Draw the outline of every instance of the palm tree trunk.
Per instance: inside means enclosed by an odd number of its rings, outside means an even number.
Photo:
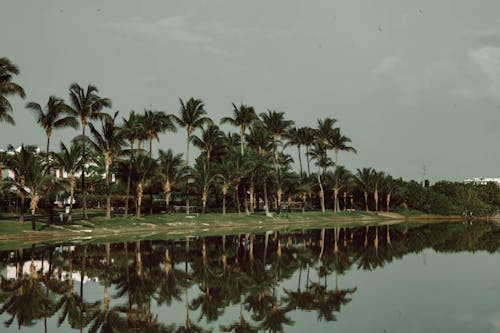
[[[69,224],[70,223],[72,222],[72,215],[74,196],[74,192],[76,185],[76,180],[74,174],[74,172],[72,172],[70,178],[70,204],[68,216],[67,220]]]
[[[241,155],[242,157],[244,155],[243,142],[244,128],[241,124],[240,126],[240,145]]]
[[[339,190],[337,187],[333,189],[334,199],[334,212],[339,212],[340,210],[338,206],[339,206],[338,198],[338,194]]]
[[[48,188],[48,195],[47,195],[49,203],[49,218],[48,223],[49,225],[53,222],[54,216],[53,201],[53,184],[51,183]],[[51,135],[50,130],[47,134],[46,156],[46,163],[48,167],[48,173],[50,174],[51,169],[50,166],[49,154],[50,152],[50,143]]]
[[[106,190],[106,214],[105,218],[110,220],[111,216],[111,209],[110,190],[110,177],[109,172],[111,161],[110,163],[110,158],[107,156],[105,156],[105,170]]]
[[[254,213],[255,195],[255,186],[253,180],[251,180],[249,191],[250,201],[250,213]]]
[[[236,185],[235,186],[235,201],[238,214],[242,213],[241,212],[240,208],[239,193],[239,184],[238,184]]]
[[[202,214],[205,214],[207,199],[207,193],[208,192],[204,191],[202,197]]]
[[[378,213],[378,200],[379,202],[378,190],[379,189],[375,188],[374,193],[375,208],[375,212]]]
[[[389,192],[386,197],[386,211],[389,212],[390,210],[390,205],[391,195]]]
[[[300,170],[300,175],[302,179],[303,171],[302,165],[301,152],[301,145],[299,145],[301,144],[297,145],[298,150],[298,154]]]
[[[31,210],[31,219],[32,231],[36,231],[35,215],[35,210]]]
[[[225,215],[226,215],[226,199],[227,189],[227,185],[224,184],[223,187],[223,197],[222,214]]]
[[[186,154],[186,167],[190,166],[189,165],[189,157],[190,139],[190,132],[188,127],[187,129],[187,135]],[[186,179],[186,214],[189,215],[189,181],[190,180]]]
[[[24,193],[22,191],[25,189],[21,189],[20,194],[20,209],[19,222],[24,222],[24,216],[25,198]]]
[[[83,160],[81,169],[82,173],[81,177],[82,193],[82,200],[84,220],[88,220],[87,209],[86,197],[85,176],[85,165],[87,156],[86,155],[86,133],[85,135],[86,122],[82,122],[82,140],[83,156]]]
[[[321,211],[324,212],[325,212],[324,192],[323,187],[321,182],[320,171],[320,167],[318,162],[318,169],[317,176],[318,184],[320,188],[319,196],[320,198]]]
[[[138,183],[137,190],[137,204],[136,217],[140,218],[141,216],[142,197],[143,193],[143,188],[142,181]]]
[[[150,182],[149,191],[150,202],[149,209],[149,214],[152,215],[153,213],[153,195],[152,190],[153,192],[152,183],[153,182]],[[152,140],[153,139],[149,138],[149,157],[151,160],[152,156]]]
[[[308,173],[308,177],[310,177],[310,165],[309,150],[309,145],[306,145],[306,157],[307,161]]]
[[[369,211],[368,206],[368,192],[366,191],[364,191],[365,207],[367,213]]]
[[[269,204],[268,199],[267,186],[265,178],[263,182],[264,199],[264,203],[266,216],[269,215]]]
[[[132,169],[132,154],[130,157],[128,174],[127,178],[126,195],[125,209],[124,216],[126,218],[128,217],[129,203],[129,199],[131,183]],[[131,154],[133,153],[134,143],[135,142],[131,141]]]

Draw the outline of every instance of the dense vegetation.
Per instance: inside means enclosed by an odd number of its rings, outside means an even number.
[[[318,119],[316,127],[298,126],[282,112],[271,110],[258,114],[252,106],[232,104],[232,115],[223,118],[218,122],[208,116],[204,102],[197,98],[179,99],[179,113],[172,114],[146,109],[141,113],[131,112],[122,118],[118,113],[104,112],[112,107],[111,99],[100,96],[97,87],[89,85],[85,88],[74,82],[70,87],[68,101],[51,95],[46,103],[29,102],[25,107],[33,112],[36,121],[46,134],[47,142],[44,152],[38,151],[34,146],[10,147],[0,153],[0,170],[8,168],[13,174],[0,182],[1,210],[17,213],[23,222],[25,210],[29,209],[34,220],[38,207],[48,209],[52,213],[51,201],[65,199],[70,206],[67,220],[71,221],[74,205],[82,208],[83,218],[88,219],[87,208],[106,207],[106,217],[110,218],[113,211],[122,211],[125,217],[132,210],[138,218],[144,212],[169,212],[183,208],[187,213],[212,211],[226,213],[227,211],[253,213],[261,211],[271,215],[271,210],[279,214],[283,209],[290,210],[332,209],[336,212],[343,210],[361,209],[374,212],[395,210],[409,214],[414,210],[434,214],[458,215],[471,212],[476,215],[495,214],[500,204],[500,189],[494,185],[478,186],[440,181],[432,186],[394,178],[386,173],[369,167],[350,171],[341,165],[340,152],[356,153],[350,138],[344,135],[334,118]],[[13,95],[25,98],[24,89],[12,81],[19,69],[6,58],[0,58],[0,121],[13,124],[12,107],[7,98]],[[170,147],[154,150],[153,146],[163,131],[184,131],[186,139],[186,154],[175,154]],[[72,142],[61,142],[55,151],[51,146],[51,137],[54,130],[65,127],[80,128]],[[292,170],[293,160],[289,152],[297,147],[299,170]],[[238,131],[226,133],[216,123],[233,125]],[[190,154],[191,145],[196,146],[201,153],[191,163]]]

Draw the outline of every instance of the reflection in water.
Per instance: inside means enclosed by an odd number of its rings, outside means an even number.
[[[36,325],[47,332],[47,321],[52,320],[59,326],[92,332],[207,332],[211,331],[236,332],[283,332],[295,323],[297,311],[314,313],[318,321],[328,322],[339,320],[343,308],[355,298],[358,285],[339,285],[339,276],[346,275],[352,269],[373,270],[410,253],[417,253],[428,247],[440,252],[470,251],[483,250],[493,253],[499,249],[500,226],[489,223],[476,223],[470,226],[454,222],[422,225],[386,225],[315,230],[287,233],[269,232],[257,235],[226,235],[219,237],[137,241],[132,242],[39,247],[34,245],[29,249],[0,252],[1,287],[0,292],[0,313],[6,327],[17,326],[18,328]],[[184,318],[170,323],[161,322],[158,315],[168,309],[183,307]],[[99,300],[86,295],[86,287],[99,282]],[[226,311],[236,314],[232,319],[225,315]]]

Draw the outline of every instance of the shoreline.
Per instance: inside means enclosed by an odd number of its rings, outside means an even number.
[[[160,236],[167,239],[172,238],[207,236],[240,233],[259,233],[271,230],[284,230],[311,229],[366,225],[375,224],[396,224],[408,222],[427,223],[446,221],[464,221],[464,216],[417,215],[413,216],[405,216],[397,213],[349,212],[308,212],[304,213],[283,213],[279,216],[269,217],[259,214],[249,215],[233,213],[225,215],[216,214],[194,215],[187,216],[183,214],[168,215],[164,214],[147,215],[140,218],[130,217],[126,218],[114,217],[110,220],[99,217],[93,218],[89,221],[77,221],[70,225],[57,224],[48,226],[37,221],[37,231],[31,231],[31,222],[27,220],[22,223],[15,221],[0,221],[0,248],[9,247],[18,247],[28,244],[43,243],[109,241],[127,238],[134,239]],[[475,220],[493,220],[493,219],[479,219]]]

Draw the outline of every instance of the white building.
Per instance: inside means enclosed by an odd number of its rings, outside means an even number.
[[[491,178],[478,177],[474,178],[468,178],[463,181],[466,184],[482,185],[486,185],[489,183],[494,183],[498,186],[500,186],[500,178]]]

